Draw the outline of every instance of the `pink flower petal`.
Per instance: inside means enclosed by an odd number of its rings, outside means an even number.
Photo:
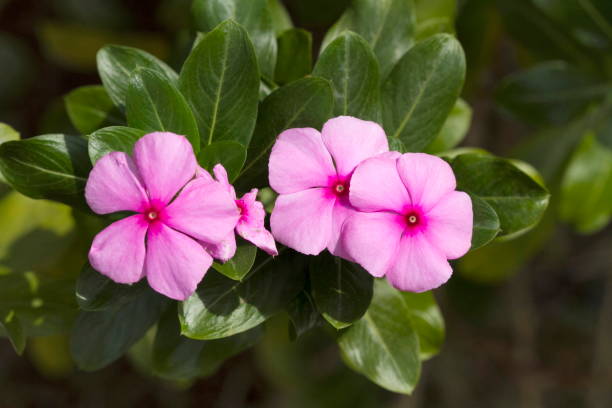
[[[118,283],[130,284],[139,281],[144,275],[145,245],[145,236],[149,225],[141,214],[136,214],[113,223],[97,234],[93,241],[89,254],[89,262],[94,269]]]
[[[327,245],[329,252],[336,256],[342,257],[351,261],[350,257],[343,248],[341,237],[342,228],[347,218],[357,212],[347,203],[340,202],[342,200],[337,200],[334,206],[332,216],[332,228],[330,238]]]
[[[290,194],[281,194],[277,199],[271,217],[271,227],[274,238],[279,242],[302,253],[309,255],[316,255],[325,249],[331,235],[332,223],[332,212],[336,197],[330,197],[326,189],[314,188]]]
[[[455,259],[460,257],[469,251],[471,244],[473,221],[472,204],[469,195],[463,192],[454,191],[445,195],[427,214],[427,226],[425,234],[429,242],[443,253],[447,259]]]
[[[297,128],[287,130],[281,133],[272,149],[269,162],[269,179],[270,185],[277,193],[284,194],[294,193],[310,188],[327,186],[330,178],[337,175],[330,155],[322,142],[320,133],[316,130],[311,128]]]
[[[199,240],[212,244],[216,244],[223,240],[232,232],[240,216],[237,206],[225,187],[216,182],[212,183],[203,178],[197,178],[187,184],[176,198],[165,210],[165,217],[164,222],[169,226]]]
[[[237,248],[235,236],[233,229],[222,241],[216,244],[209,244],[201,241],[200,243],[204,248],[213,258],[217,259],[223,263],[227,262],[230,259],[234,256]]]
[[[409,193],[413,204],[420,206],[426,211],[431,208],[447,193],[454,190],[456,186],[456,180],[453,172],[449,164],[439,157],[422,153],[406,153],[399,158],[397,164],[399,174]]]
[[[193,239],[158,222],[152,225],[148,233],[146,259],[145,263],[147,280],[154,290],[170,298],[178,300],[184,300],[194,293],[198,284],[212,264],[212,257]]]
[[[402,216],[392,213],[383,212],[371,213],[357,212],[345,221],[341,237],[343,248],[354,262],[358,263],[372,275],[376,277],[384,276],[396,256],[402,234],[405,229]]]
[[[202,167],[198,165],[196,167],[196,174],[195,174],[197,178],[202,178],[212,182],[214,180],[213,178],[207,170]]]
[[[216,164],[213,169],[213,172],[217,181],[223,186],[225,187],[235,201],[236,195],[234,187],[230,184],[226,170],[221,164]]]
[[[452,269],[443,254],[429,242],[423,234],[417,234],[412,236],[406,235],[402,238],[400,246],[395,259],[386,275],[389,282],[396,288],[403,291],[422,292],[436,288],[445,283],[450,277],[452,273]]]
[[[151,201],[158,201],[167,204],[185,184],[195,176],[196,168],[196,161],[191,144],[185,137],[168,132],[156,132],[145,135],[137,141],[134,147],[134,159],[149,194]]]
[[[93,211],[99,214],[106,214],[121,211],[142,211],[148,202],[148,198],[136,167],[131,158],[123,152],[112,152],[99,159],[90,174],[86,185],[85,194],[86,200]]]
[[[254,189],[247,193],[241,198],[240,203],[243,208],[242,216],[236,227],[236,232],[243,238],[249,241],[269,254],[275,256],[278,254],[274,239],[271,233],[265,229],[264,218],[265,220],[265,211],[261,202],[256,201],[257,189]]]
[[[382,155],[366,160],[357,167],[351,179],[349,194],[349,198],[352,205],[360,211],[369,212],[391,210],[400,213],[411,203],[410,197],[406,188],[402,182],[397,170],[397,160],[387,153]]]
[[[389,150],[388,145],[387,138],[383,129],[377,123],[363,120],[348,116],[341,116],[328,120],[323,127],[322,132],[322,138],[325,145],[332,156],[339,176],[348,176],[355,168],[358,164],[364,160]]]

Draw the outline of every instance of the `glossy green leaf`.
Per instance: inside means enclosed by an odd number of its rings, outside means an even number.
[[[438,135],[436,137],[424,151],[428,153],[434,153],[443,152],[453,148],[459,144],[465,137],[470,127],[472,116],[472,110],[469,105],[462,99],[458,99],[451,111]]]
[[[130,47],[114,45],[108,45],[99,50],[97,57],[97,65],[99,74],[103,84],[111,99],[118,108],[123,109],[125,105],[126,96],[128,89],[131,76],[134,72],[140,68],[146,68],[157,72],[173,84],[176,84],[177,78],[177,74],[166,64],[152,55],[144,51]]]
[[[146,69],[139,69],[132,76],[126,96],[126,114],[129,126],[149,132],[162,131],[172,132],[187,137],[196,153],[200,150],[200,138],[196,121],[189,105],[183,96],[173,84],[161,75],[154,71]]]
[[[240,333],[259,325],[282,309],[302,290],[304,283],[304,274],[301,258],[288,254],[274,258],[267,256],[241,281],[235,281],[213,270],[209,270],[195,293],[185,301],[180,304],[179,313],[183,335],[197,339],[215,339],[227,337]]]
[[[147,132],[143,130],[120,126],[114,126],[101,129],[91,134],[88,140],[88,153],[92,163],[96,163],[100,158],[109,153],[116,151],[124,152],[130,154],[136,141],[146,134]]]
[[[267,185],[267,165],[270,151],[280,133],[288,128],[311,127],[320,129],[325,121],[331,117],[333,106],[333,95],[330,83],[326,79],[315,77],[308,77],[293,82],[274,91],[263,101],[260,108],[256,127],[252,141],[247,152],[247,161],[238,180],[238,188],[244,190],[254,187],[261,187]]]
[[[378,63],[373,52],[367,42],[357,34],[350,32],[344,32],[326,47],[320,56],[314,69],[313,74],[330,80],[333,87],[335,104],[334,109],[334,116],[347,115],[356,117],[366,120],[380,122],[380,81]]]
[[[231,141],[221,141],[219,142],[215,142],[203,148],[198,155],[198,161],[201,166],[209,171],[211,171],[216,164],[222,164],[228,173],[228,177],[231,182],[238,176],[246,160],[247,151],[245,147],[239,143]]]
[[[26,343],[26,336],[20,320],[15,313],[14,310],[8,311],[10,312],[4,314],[0,320],[0,328],[3,328],[7,335],[14,349],[17,354],[21,355],[25,349]]]
[[[322,50],[345,30],[350,30],[359,34],[370,44],[376,55],[380,64],[381,72],[383,79],[389,73],[395,64],[412,45],[414,40],[415,22],[414,3],[410,0],[353,0],[352,4],[333,27],[327,33],[323,41]]]
[[[91,133],[100,128],[115,125],[121,125],[125,122],[121,113],[115,106],[103,86],[97,85],[79,87],[67,94],[64,98],[66,109],[71,122],[78,131],[85,135]]]
[[[570,160],[561,184],[561,191],[560,214],[562,219],[573,224],[580,233],[592,233],[606,226],[612,214],[612,151],[598,143],[593,133],[587,133]]]
[[[221,24],[205,36],[192,51],[182,68],[179,81],[179,88],[191,106],[197,122],[202,146],[208,145],[215,141],[230,140],[248,146],[256,120],[259,92],[259,75],[253,47],[244,28],[231,20]]]
[[[268,4],[267,6],[271,16],[272,21],[272,25],[277,35],[293,27],[293,24],[290,16],[283,4],[280,0],[268,0]]]
[[[303,290],[293,299],[287,307],[287,312],[290,319],[289,334],[291,339],[294,340],[309,331],[315,328],[324,326],[326,322],[317,309],[313,298],[307,290]]]
[[[521,120],[534,125],[563,125],[587,108],[589,104],[603,99],[604,95],[612,89],[610,85],[606,85],[602,80],[581,71],[564,62],[557,61],[543,63],[527,70],[516,73],[505,78],[498,89],[496,95],[497,100],[504,110]]]
[[[16,141],[20,139],[20,134],[14,129],[10,126],[4,123],[0,122],[0,144],[11,141]],[[2,173],[0,171],[0,182],[6,182],[6,181]]]
[[[216,26],[226,20],[231,19],[243,26],[247,31],[253,44],[262,75],[272,78],[276,61],[277,47],[275,30],[270,12],[267,6],[268,0],[194,0],[192,9],[197,29],[203,32],[208,32]]]
[[[431,143],[440,132],[458,97],[462,87],[465,75],[465,58],[460,43],[453,37],[446,34],[439,34],[418,43],[399,61],[384,84],[382,93],[383,109],[383,125],[392,144],[401,143],[402,151],[420,151]]]
[[[143,336],[146,332],[159,318],[166,303],[166,299],[152,291],[147,291],[130,301],[102,311],[84,311],[79,314],[72,331],[70,348],[72,357],[79,368],[86,371],[97,370],[106,366],[116,360]]]
[[[457,0],[415,0],[416,28],[416,39],[420,40],[439,33],[454,33],[454,22],[457,5]]]
[[[318,310],[329,323],[337,329],[345,328],[363,316],[370,304],[372,297],[373,279],[371,275],[358,265],[327,254],[322,254],[310,261],[310,274],[311,292]]]
[[[510,235],[514,236],[530,229],[540,220],[548,205],[549,197],[548,191],[537,183],[528,175],[506,160],[491,156],[466,154],[456,157],[452,162],[452,166],[457,178],[457,189],[464,191],[485,201],[495,210],[499,218],[501,231],[500,236]]]
[[[145,280],[133,285],[121,284],[114,282],[94,269],[88,263],[83,267],[76,284],[76,297],[78,305],[82,310],[93,311],[103,310],[118,306],[127,302],[140,295],[145,291],[149,290]]]
[[[473,229],[471,250],[473,250],[481,247],[493,240],[501,230],[500,227],[500,222],[496,212],[486,201],[476,196],[471,196],[473,211]]]
[[[79,137],[55,134],[39,136],[23,140],[7,142],[0,145],[0,169],[8,183],[19,192],[32,198],[45,198],[84,208],[87,208],[83,196],[85,184],[91,167],[91,163],[87,153],[87,142]]]
[[[235,255],[229,260],[223,264],[217,263],[218,262],[213,263],[213,268],[230,279],[240,281],[248,274],[254,264],[257,253],[257,247],[247,241],[241,240],[238,241]]]
[[[394,392],[409,394],[413,391],[420,375],[421,363],[419,353],[419,338],[410,318],[412,312],[400,293],[392,288],[382,280],[376,280],[374,287],[374,296],[367,312],[362,318],[340,334],[338,341],[342,354],[343,360],[356,371],[361,373],[380,386]]]
[[[285,30],[278,38],[278,56],[274,78],[275,82],[279,84],[285,84],[303,77],[311,73],[312,67],[312,37],[311,33],[305,30],[296,28]]]

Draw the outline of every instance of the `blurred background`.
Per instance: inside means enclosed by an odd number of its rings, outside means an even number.
[[[472,109],[472,122],[462,146],[482,147],[498,155],[525,160],[540,171],[553,196],[549,210],[537,228],[513,241],[496,243],[473,252],[457,263],[452,281],[436,292],[447,326],[445,346],[440,354],[424,364],[421,380],[413,396],[399,396],[381,389],[343,366],[334,343],[323,333],[314,330],[292,343],[287,332],[287,317],[280,315],[268,322],[264,340],[251,350],[229,360],[215,375],[189,383],[177,383],[151,377],[141,365],[146,342],[140,342],[127,357],[96,373],[77,372],[69,358],[67,331],[76,312],[73,290],[60,282],[75,280],[88,250],[88,222],[63,205],[31,200],[0,187],[0,306],[19,290],[32,291],[31,302],[18,307],[39,326],[41,336],[30,338],[24,357],[17,356],[7,340],[0,338],[0,407],[335,407],[477,407],[612,407],[612,228],[608,226],[612,186],[612,84],[612,1],[606,0],[462,0],[443,19],[436,15],[436,3],[446,8],[455,1],[432,1],[430,23],[457,34],[467,54],[468,74],[463,96]],[[179,68],[193,41],[188,0],[0,0],[0,119],[25,137],[46,133],[79,133],[71,126],[62,98],[74,87],[99,83],[94,56],[102,45],[112,43],[141,47]],[[285,4],[295,25],[313,32],[315,54],[326,30],[336,21],[349,2],[344,0],[285,0]],[[19,281],[6,274],[9,270],[22,272]],[[577,174],[579,185],[570,181]]]

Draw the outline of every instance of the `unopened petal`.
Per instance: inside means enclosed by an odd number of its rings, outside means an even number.
[[[245,194],[240,201],[243,208],[243,214],[236,227],[236,232],[242,237],[255,245],[269,254],[274,256],[278,255],[275,241],[271,233],[265,229],[265,211],[262,203],[256,200],[257,189],[255,189],[250,192]]]

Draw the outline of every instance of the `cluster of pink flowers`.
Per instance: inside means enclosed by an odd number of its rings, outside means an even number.
[[[145,135],[135,144],[132,156],[121,152],[109,153],[96,163],[86,185],[86,199],[94,212],[101,214],[129,211],[134,214],[111,224],[95,237],[89,255],[92,267],[116,282],[130,284],[146,277],[153,289],[173,299],[184,300],[192,294],[215,258],[222,262],[232,259],[236,250],[235,233],[272,255],[278,254],[274,240],[305,254],[316,255],[326,248],[333,254],[359,264],[375,277],[385,277],[398,289],[419,292],[436,288],[448,280],[452,272],[448,260],[463,256],[470,248],[472,229],[472,205],[468,194],[457,191],[454,173],[444,160],[427,154],[389,152],[386,135],[378,124],[350,117],[338,117],[328,121],[320,132],[312,128],[290,129],[280,134],[272,150],[269,163],[269,185],[279,194],[271,218],[272,235],[264,226],[265,212],[254,188],[239,200],[223,166],[214,166],[213,176],[198,166],[193,150],[186,138],[175,134],[158,132]]]

